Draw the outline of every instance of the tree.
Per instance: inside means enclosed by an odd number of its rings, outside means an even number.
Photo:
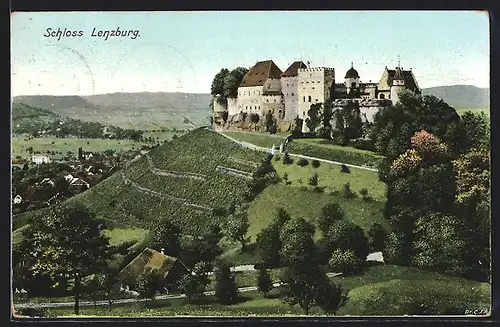
[[[470,111],[466,111],[460,118],[460,124],[464,131],[465,135],[465,141],[463,145],[463,152],[471,149],[487,149],[489,146],[490,131],[489,124],[488,120],[483,111],[479,114]]]
[[[230,268],[228,264],[224,262],[218,262],[216,267],[215,274],[215,295],[221,303],[225,304],[229,304],[233,302],[236,298],[239,292],[236,284],[234,273],[230,271]]]
[[[336,313],[339,308],[344,305],[347,299],[346,293],[342,291],[341,287],[330,282],[322,268],[315,266],[305,266],[301,265],[288,268],[284,272],[280,289],[281,300],[291,306],[299,305],[307,316],[313,307],[318,306],[327,312]]]
[[[323,261],[328,261],[334,249],[349,250],[353,250],[358,259],[364,262],[369,251],[368,241],[364,233],[363,229],[351,222],[346,220],[340,220],[332,223],[331,227],[319,242],[319,246],[321,250]]]
[[[262,263],[267,267],[278,267],[280,262],[280,253],[281,247],[280,232],[279,228],[275,224],[271,224],[271,225],[263,229],[257,236],[256,241]]]
[[[246,243],[248,242],[249,238],[246,236],[250,225],[247,212],[239,208],[235,213],[230,215],[227,219],[225,226],[225,231],[227,236],[233,240],[239,242],[241,245],[241,251],[244,252],[246,248]]]
[[[360,267],[362,266],[362,262],[356,255],[353,250],[347,249],[349,250],[343,250],[339,248],[334,250],[332,254],[328,263],[331,268],[336,272],[340,272],[346,275],[350,275],[355,273],[359,271]]]
[[[248,69],[243,67],[237,67],[237,68],[228,73],[224,76],[224,86],[223,93],[220,93],[226,98],[233,98],[237,97],[237,90],[243,78],[248,71]]]
[[[292,136],[294,137],[298,137],[302,135],[302,132],[303,120],[297,116],[296,117],[294,120],[294,128],[292,132]]]
[[[267,270],[263,268],[260,268],[258,272],[257,282],[258,290],[259,292],[263,293],[264,297],[267,297],[267,295],[271,290],[273,286],[273,284],[270,276]]]
[[[27,260],[32,275],[47,275],[53,278],[56,282],[61,280],[72,281],[74,286],[72,290],[75,300],[75,314],[79,315],[79,302],[82,290],[81,285],[84,277],[100,271],[107,266],[107,262],[110,258],[109,239],[103,235],[103,223],[95,218],[91,212],[81,205],[74,205],[66,207],[57,207],[51,210],[44,215],[36,215],[31,219],[29,227],[23,233],[23,249],[28,249]]]
[[[325,205],[321,208],[320,214],[317,220],[317,226],[325,235],[330,229],[330,228],[335,221],[342,220],[345,214],[343,210],[337,202],[333,202]]]
[[[374,223],[367,232],[370,246],[373,250],[378,251],[382,251],[384,248],[387,241],[387,234],[385,228],[379,223]]]
[[[313,240],[315,230],[313,225],[302,218],[292,218],[283,225],[280,237],[282,245],[280,252],[280,262],[289,266],[301,264],[311,264],[316,262],[316,254],[317,250]]]
[[[323,104],[320,103],[316,104],[312,104],[307,112],[308,116],[305,121],[308,128],[310,132],[314,133],[319,125],[321,121],[321,111],[322,105]]]
[[[317,186],[318,184],[318,175],[319,174],[315,173],[309,178],[308,183],[311,186]]]
[[[209,281],[208,277],[208,273],[211,269],[211,264],[204,262],[198,262],[194,267],[191,274],[186,274],[180,279],[179,284],[179,289],[182,293],[186,295],[189,305],[192,301],[192,300],[202,295],[204,292]]]
[[[153,242],[154,246],[157,250],[164,249],[165,253],[175,257],[178,257],[181,251],[180,233],[180,229],[176,226],[166,217],[163,217],[158,220],[154,222],[151,229],[153,233]]]
[[[107,269],[104,274],[97,274],[94,280],[97,285],[97,292],[98,296],[108,301],[108,308],[111,313],[113,302],[120,297],[121,293],[120,286],[119,271],[115,269]]]
[[[225,92],[225,84],[224,82],[226,77],[229,73],[229,69],[223,68],[220,72],[216,74],[212,82],[211,87],[211,94],[214,96],[219,95],[224,96]]]
[[[426,216],[420,219],[416,222],[416,228],[415,232],[417,236],[414,241],[415,254],[414,259],[416,265],[423,268],[436,270],[441,273],[462,276],[466,274],[468,269],[465,258],[468,252],[468,246],[465,236],[466,229],[464,224],[458,218],[438,213]]]
[[[155,269],[151,269],[140,276],[138,282],[138,286],[137,290],[140,298],[146,300],[146,305],[148,305],[147,300],[154,300],[155,297],[158,291],[161,287],[162,279],[160,273]]]

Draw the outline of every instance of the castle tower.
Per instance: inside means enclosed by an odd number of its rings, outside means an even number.
[[[390,97],[392,101],[393,105],[399,102],[399,92],[405,88],[405,84],[403,71],[399,65],[399,62],[397,67],[393,78],[392,85],[390,91]]]
[[[347,89],[347,94],[351,93],[352,90],[356,90],[359,88],[360,84],[360,77],[358,73],[353,67],[353,62],[351,62],[351,67],[347,72],[345,76],[345,80],[344,82]]]

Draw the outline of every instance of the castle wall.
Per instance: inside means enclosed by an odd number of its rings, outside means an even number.
[[[265,115],[269,112],[271,112],[276,119],[280,121],[283,120],[285,107],[281,95],[265,95],[267,96],[263,96],[263,105],[262,116],[265,117]]]
[[[322,68],[304,68],[298,70],[298,76],[299,84],[298,93],[299,113],[299,117],[304,120],[307,116],[307,112],[312,104],[319,103],[323,103],[330,98],[332,85],[334,82],[334,69],[321,67]]]
[[[240,111],[238,108],[238,98],[228,98],[227,101],[227,105],[228,115],[234,115],[240,112]]]
[[[289,77],[281,77],[281,87],[284,99],[284,108],[285,112],[284,121],[293,121],[299,113],[298,94],[298,76],[293,76]]]
[[[263,86],[254,86],[252,87],[239,87],[238,90],[238,103],[237,101],[238,112],[246,112],[249,114],[255,113],[260,114],[262,110],[262,96]]]

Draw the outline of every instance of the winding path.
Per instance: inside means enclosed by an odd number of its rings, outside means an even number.
[[[377,172],[378,170],[374,168],[370,168],[368,167],[349,164],[344,163],[315,157],[307,156],[299,154],[290,153],[288,154],[292,157],[302,158],[310,160],[316,160],[325,163],[339,165],[345,165],[349,167],[370,171]],[[258,151],[272,153],[272,150],[269,148],[262,147],[246,142],[237,140],[230,136],[226,135],[222,132],[207,128],[209,130],[219,134],[232,141],[244,147]]]
[[[42,303],[31,303],[22,303],[14,304],[15,309],[30,308],[52,308],[73,307],[75,302],[64,302]],[[145,299],[131,298],[126,299],[121,299],[113,301],[113,305],[122,304],[143,302],[147,301]],[[104,306],[108,305],[108,301],[99,301],[95,302],[89,301],[80,301],[80,307],[97,306]],[[161,295],[154,298],[157,300],[161,300],[176,299],[185,298],[186,296],[184,293],[179,295]],[[255,286],[251,286],[249,287],[244,287],[238,288],[239,292],[241,293],[253,291],[257,291],[259,287]],[[327,273],[327,277],[335,277],[341,275],[341,273]],[[206,295],[214,295],[216,291],[208,291],[203,293]],[[281,283],[274,283],[273,286],[275,288],[281,286]]]

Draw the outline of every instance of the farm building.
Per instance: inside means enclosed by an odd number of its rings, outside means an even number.
[[[139,278],[148,272],[153,271],[154,270],[161,275],[163,287],[167,289],[175,289],[178,280],[184,275],[189,273],[189,269],[178,259],[161,253],[149,248],[146,248],[124,268],[120,273],[120,278],[125,285],[135,286],[138,284]]]

